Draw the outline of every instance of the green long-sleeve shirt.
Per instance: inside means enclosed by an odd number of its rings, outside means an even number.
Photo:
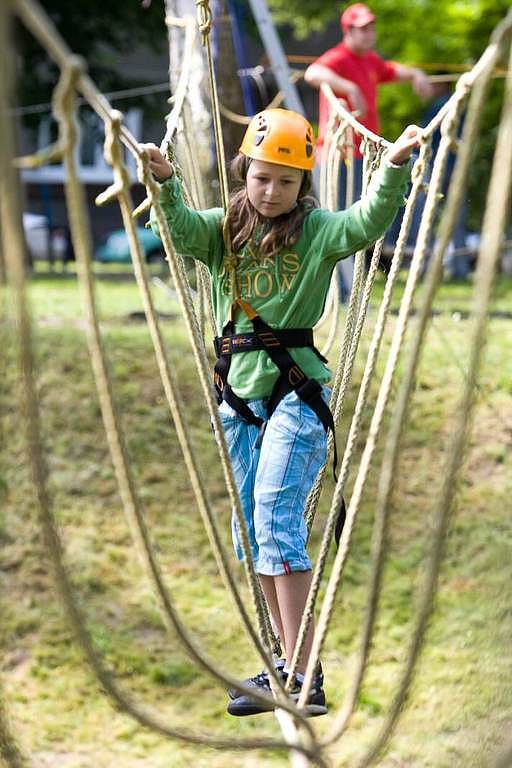
[[[399,168],[383,165],[375,175],[365,197],[344,211],[332,212],[322,209],[314,209],[305,216],[300,238],[294,246],[272,257],[260,257],[248,244],[240,255],[237,276],[240,294],[272,328],[306,328],[315,326],[322,314],[333,268],[338,261],[375,242],[389,226],[403,201],[410,175],[409,164]],[[224,212],[219,208],[198,212],[185,206],[178,181],[174,176],[162,185],[160,201],[170,228],[174,247],[182,254],[198,259],[208,267],[212,277],[212,301],[219,336],[229,316],[231,304],[231,289],[229,275],[224,266],[225,251],[221,229]],[[279,372],[264,350],[233,354],[228,380],[236,394],[245,399],[263,398],[270,394]],[[290,353],[306,374],[322,383],[328,382],[332,375],[311,348],[291,348]],[[236,319],[236,332],[252,331],[252,324],[240,310]],[[158,235],[158,226],[152,210],[151,226]]]

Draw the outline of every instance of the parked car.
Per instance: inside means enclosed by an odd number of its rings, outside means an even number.
[[[50,226],[48,219],[45,215],[24,212],[22,218],[25,241],[28,259],[28,263],[32,265],[37,261],[47,261],[52,269],[59,262],[64,270],[67,263],[75,259],[73,248],[68,227],[58,225]]]
[[[48,260],[50,249],[50,229],[47,217],[43,215],[40,215],[24,212],[22,217],[25,240],[31,263],[37,260]]]
[[[109,234],[105,241],[96,250],[96,259],[101,262],[106,263],[131,263],[131,257],[127,235],[124,229],[118,229]],[[137,227],[137,233],[147,262],[158,261],[164,259],[164,252],[161,240],[149,229]]]

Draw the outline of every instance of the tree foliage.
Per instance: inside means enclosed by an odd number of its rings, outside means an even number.
[[[509,9],[509,0],[371,0],[367,1],[377,16],[378,50],[384,57],[405,63],[414,64],[434,72],[472,66],[486,48],[492,31]],[[163,0],[143,3],[139,0],[73,0],[44,0],[44,7],[71,50],[83,57],[94,80],[103,91],[140,85],[143,81],[125,77],[116,65],[118,54],[145,47],[162,50],[166,47],[165,9]],[[58,73],[43,50],[28,31],[18,24],[16,31],[19,67],[18,78],[19,104],[49,102]],[[504,81],[495,80],[482,117],[482,135],[476,152],[470,183],[471,213],[473,225],[478,226],[495,140]],[[330,0],[268,0],[275,21],[292,27],[297,37],[303,38],[337,20],[346,3],[337,5]],[[400,84],[380,89],[380,105],[383,135],[390,139],[396,137],[407,123],[420,121],[425,107],[406,85]],[[251,17],[249,0],[236,0],[247,9]]]
[[[161,50],[166,44],[165,10],[163,2],[154,2],[144,8],[139,0],[75,0],[71,3],[66,0],[43,0],[44,8],[71,51],[83,57],[89,72],[102,91],[143,84],[126,79],[116,66],[119,53],[126,53],[141,46]],[[22,24],[18,23],[15,30],[17,49],[19,53],[18,98],[21,105],[49,101],[58,75],[58,69],[48,60],[48,55]]]
[[[487,47],[492,31],[511,8],[508,0],[412,0],[367,0],[377,17],[378,52],[385,57],[407,64],[415,64],[430,72],[461,71],[456,68],[471,68]],[[475,155],[470,181],[470,224],[478,228],[494,148],[503,92],[503,80],[498,79],[492,84],[482,119],[482,133]],[[321,29],[338,18],[339,14],[348,3],[334,5],[331,0],[269,0],[275,19],[292,26],[297,36],[305,38],[311,31]],[[379,96],[383,135],[391,139],[396,137],[407,123],[421,121],[425,106],[404,84],[381,87]]]

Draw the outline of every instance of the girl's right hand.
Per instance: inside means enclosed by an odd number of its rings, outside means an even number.
[[[160,182],[164,182],[172,176],[174,172],[172,166],[154,143],[139,144],[141,149],[145,150],[149,157],[149,163],[151,171],[156,180]]]
[[[421,128],[415,125],[409,125],[403,132],[397,140],[389,147],[387,154],[387,158],[391,163],[399,165],[404,164],[410,158],[412,151],[420,146],[420,141],[422,132]]]

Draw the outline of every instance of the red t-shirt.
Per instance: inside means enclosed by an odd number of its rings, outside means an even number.
[[[357,118],[363,125],[375,133],[379,133],[379,118],[377,108],[377,85],[381,83],[390,82],[397,79],[397,69],[395,64],[384,60],[379,55],[372,51],[361,54],[353,53],[343,42],[330,49],[317,59],[315,63],[327,67],[340,76],[357,84],[366,102],[367,112],[363,119]],[[319,145],[322,145],[329,114],[329,103],[320,90],[319,101]],[[352,112],[353,107],[348,98],[342,94],[335,92],[335,95],[346,100]],[[360,156],[358,149],[360,141],[356,138],[356,156]]]

